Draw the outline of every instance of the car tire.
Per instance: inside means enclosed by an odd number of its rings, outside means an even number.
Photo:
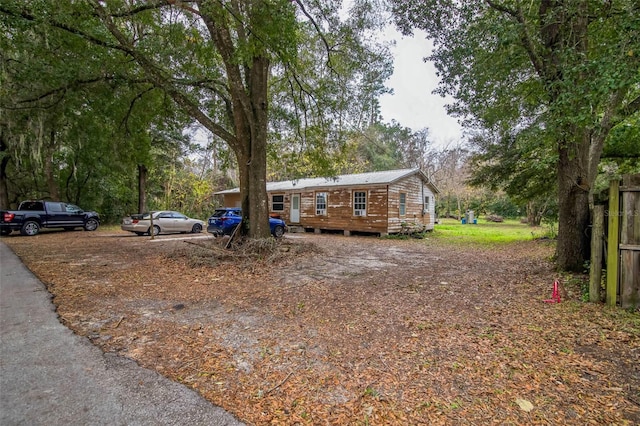
[[[32,220],[28,220],[28,221],[24,223],[20,231],[21,235],[28,236],[34,236],[38,234],[40,230],[40,224],[37,222]]]
[[[280,225],[276,225],[278,226],[275,226],[273,232],[273,236],[276,238],[282,238],[284,234],[284,227]]]
[[[194,224],[191,231],[193,233],[201,233],[202,231],[202,225],[198,224]]]
[[[160,234],[161,230],[159,226],[158,225],[154,225],[153,228],[153,236],[156,236]],[[150,235],[152,235],[151,233],[151,229],[150,227],[147,233]]]
[[[95,218],[91,218],[86,221],[84,225],[84,230],[87,231],[93,231],[97,230],[99,226],[99,222]]]

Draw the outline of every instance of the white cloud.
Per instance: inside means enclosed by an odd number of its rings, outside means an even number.
[[[415,131],[425,128],[429,128],[432,140],[438,145],[444,145],[450,142],[456,143],[462,138],[462,129],[455,118],[447,115],[445,104],[452,102],[432,93],[439,81],[434,67],[430,62],[424,63],[423,58],[429,55],[433,46],[431,42],[426,39],[423,32],[415,31],[414,36],[410,38],[404,37],[392,27],[388,27],[382,36],[386,40],[396,39],[396,45],[391,49],[394,56],[394,73],[387,82],[387,86],[393,89],[394,95],[385,95],[380,98],[381,113],[385,122],[397,121],[403,126],[408,127]]]

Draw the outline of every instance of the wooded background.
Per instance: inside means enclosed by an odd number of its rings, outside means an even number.
[[[516,2],[483,1],[453,5],[446,1],[321,1],[284,0],[102,1],[0,0],[0,207],[12,207],[25,198],[56,198],[99,211],[105,221],[117,223],[123,215],[149,209],[175,209],[205,219],[216,206],[213,191],[240,185],[243,195],[243,212],[256,223],[266,222],[266,181],[420,166],[440,188],[438,214],[458,217],[467,210],[524,218],[534,225],[544,218],[558,221],[558,261],[561,268],[580,270],[589,256],[588,228],[593,205],[606,197],[608,181],[625,173],[638,173],[640,149],[640,7],[636,1]],[[464,141],[433,141],[428,128],[413,130],[381,118],[378,100],[394,67],[389,47],[376,36],[388,24],[395,24],[407,35],[420,28],[436,46],[430,57],[441,79],[438,93],[452,98],[449,111],[464,123],[466,134]],[[250,232],[269,233],[257,224]]]

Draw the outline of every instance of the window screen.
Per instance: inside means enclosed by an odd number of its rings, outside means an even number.
[[[284,211],[284,195],[272,195],[272,211]]]
[[[327,193],[325,192],[319,192],[317,193],[316,194],[316,215],[326,215],[327,213]]]
[[[366,192],[362,191],[356,191],[353,193],[354,207],[354,216],[366,216]]]

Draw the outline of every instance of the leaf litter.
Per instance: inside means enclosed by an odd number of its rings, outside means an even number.
[[[544,304],[558,275],[550,262],[554,247],[547,242],[531,241],[484,247],[452,245],[432,240],[403,240],[306,234],[288,234],[282,242],[266,241],[223,249],[219,239],[164,236],[153,241],[116,232],[45,232],[35,237],[2,238],[48,287],[63,323],[107,352],[117,353],[192,388],[249,424],[577,424],[640,424],[640,319],[637,314],[581,302],[580,277],[564,282],[562,304]]]

